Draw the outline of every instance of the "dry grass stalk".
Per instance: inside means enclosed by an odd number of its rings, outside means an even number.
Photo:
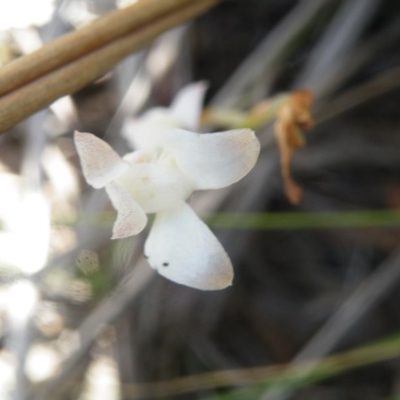
[[[217,3],[220,0],[204,0],[194,2],[162,17],[149,24],[145,25],[131,33],[113,41],[77,59],[72,62],[45,75],[7,94],[0,98],[0,132],[3,132],[27,117],[50,104],[60,97],[76,92],[105,73],[122,59],[131,53],[147,45],[159,35],[169,29],[199,15]]]
[[[155,382],[123,385],[124,391],[129,399],[151,399],[160,398],[202,390],[206,390],[230,386],[240,386],[256,384],[270,384],[274,382],[281,382],[284,386],[303,382],[311,373],[315,377],[326,378],[356,368],[400,357],[399,337],[395,337],[388,340],[345,351],[320,359],[311,359],[300,362],[248,368],[209,372]]]
[[[147,24],[151,24],[156,20],[162,18],[166,15],[177,11],[185,6],[201,3],[201,1],[185,0],[147,0],[137,2],[130,6],[113,12],[96,20],[83,28],[65,35],[51,42],[35,52],[15,60],[2,68],[0,76],[0,96],[23,85],[90,52],[108,44],[114,40],[141,28]]]

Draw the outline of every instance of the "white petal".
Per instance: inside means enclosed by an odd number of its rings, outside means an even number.
[[[160,137],[166,130],[182,127],[179,119],[173,116],[169,109],[160,107],[151,109],[140,117],[135,119],[131,118],[125,120],[122,129],[122,134],[133,148],[142,150],[153,149],[161,146]]]
[[[231,284],[233,277],[233,269],[229,258],[221,244],[207,226],[202,222],[188,205],[184,203],[170,210],[158,213],[155,220],[145,246],[145,254],[151,266],[166,278],[178,283],[195,288],[205,290],[212,290],[223,289]]]
[[[177,93],[170,107],[171,114],[183,123],[178,127],[190,129],[197,131],[199,127],[200,116],[202,111],[205,93],[208,85],[204,82],[200,82],[192,84],[186,86]]]
[[[139,205],[143,208],[146,213],[154,213],[172,207],[188,198],[193,191],[194,187],[193,183],[188,177],[175,167],[161,164],[135,164],[131,165],[127,171],[118,177],[115,181],[127,190]]]
[[[128,165],[108,144],[94,135],[89,133],[82,133],[75,130],[75,144],[79,155],[84,176],[89,184],[95,188],[99,188],[103,187],[126,169]]]
[[[146,225],[147,221],[147,217],[144,211],[124,188],[112,182],[106,186],[106,190],[114,207],[117,211],[117,218],[113,228],[113,234],[112,239],[122,238],[135,235],[142,231]]]
[[[260,144],[253,131],[249,129],[240,129],[209,134],[198,134],[191,132],[178,129],[174,129],[165,133],[163,139],[165,146],[173,155],[179,168],[194,180],[197,189],[215,189],[228,186],[236,182],[242,178],[252,169],[256,162],[260,151]]]

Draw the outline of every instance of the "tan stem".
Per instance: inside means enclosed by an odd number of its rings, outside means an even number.
[[[76,92],[105,73],[124,57],[148,44],[160,34],[165,31],[202,13],[218,2],[218,0],[203,0],[197,1],[159,19],[153,23],[145,26],[92,52],[13,91],[0,98],[0,132],[7,130],[22,120],[61,97]]]
[[[162,17],[166,14],[170,13],[190,4],[196,3],[197,0],[142,0],[130,6],[99,18],[82,29],[69,33],[53,41],[33,53],[17,59],[1,68],[0,73],[0,95],[7,93],[49,72],[113,41]]]

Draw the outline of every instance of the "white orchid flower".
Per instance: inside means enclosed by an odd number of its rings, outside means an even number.
[[[122,130],[122,134],[131,146],[135,149],[153,148],[152,136],[173,128],[177,128],[186,129],[191,131],[198,132],[202,108],[207,85],[205,82],[198,82],[187,85],[176,94],[169,108],[165,107],[156,107],[149,110],[141,116],[137,118],[128,118],[124,123]]]
[[[113,228],[113,239],[135,235],[144,229],[147,222],[147,213],[156,213],[155,220],[145,245],[145,254],[150,265],[165,277],[177,283],[204,290],[213,290],[225,288],[231,284],[233,277],[233,269],[229,258],[221,244],[207,226],[197,216],[186,201],[194,190],[223,188],[236,182],[246,175],[253,167],[259,154],[260,146],[254,132],[248,129],[241,129],[209,134],[199,134],[179,129],[172,129],[162,132],[158,131],[150,132],[152,148],[147,141],[144,148],[128,154],[122,158],[104,141],[89,133],[75,132],[75,141],[85,178],[89,184],[95,188],[105,188],[117,213],[117,218]]]

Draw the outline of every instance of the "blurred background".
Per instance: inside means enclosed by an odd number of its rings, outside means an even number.
[[[396,0],[226,0],[201,17],[162,35],[150,47],[129,56],[105,76],[74,95],[64,97],[0,136],[0,400],[51,399],[109,400],[153,398],[186,399],[289,399],[392,400],[400,398],[400,256],[400,3]],[[235,271],[234,286],[219,292],[204,292],[184,287],[153,274],[143,258],[143,243],[147,233],[114,242],[109,239],[115,214],[104,191],[91,189],[84,181],[71,136],[75,129],[96,134],[113,145],[121,155],[132,150],[120,133],[127,120],[154,106],[167,106],[181,87],[203,79],[209,83],[205,107],[244,114],[266,100],[301,88],[313,91],[315,128],[303,134],[307,144],[295,152],[291,164],[292,177],[305,192],[300,202],[294,206],[285,195],[272,117],[257,126],[257,132],[263,150],[255,169],[239,183],[223,190],[193,194],[191,205],[208,220],[231,258]],[[16,0],[0,3],[0,66],[36,49],[50,40],[85,25],[97,17],[133,2],[113,0]],[[235,127],[234,119],[221,124],[209,120],[205,131]],[[273,369],[279,363],[288,368]]]

